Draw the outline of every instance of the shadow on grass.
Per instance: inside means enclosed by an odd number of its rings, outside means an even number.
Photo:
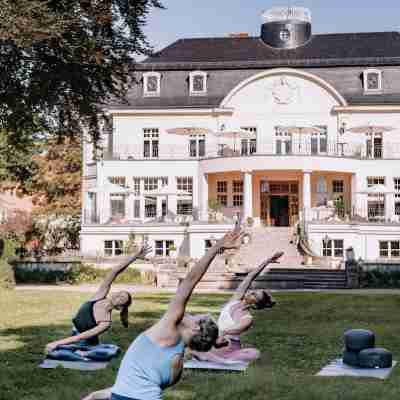
[[[313,376],[333,358],[340,356],[343,344],[342,336],[345,329],[359,327],[370,329],[377,334],[378,344],[391,350],[397,359],[400,351],[397,333],[400,329],[399,298],[387,296],[365,296],[310,294],[277,294],[278,305],[271,310],[253,312],[255,325],[243,338],[244,345],[255,345],[262,353],[261,359],[244,374],[216,374],[208,372],[185,371],[182,381],[173,389],[166,391],[165,400],[234,400],[238,399],[265,400],[321,400],[367,400],[378,397],[388,400],[397,400],[400,381],[400,371],[395,370],[390,380],[384,382],[368,379],[334,378],[321,378]],[[5,306],[7,311],[22,304],[23,312],[14,316],[9,311],[9,321],[4,322],[5,314],[0,315],[0,359],[0,399],[45,400],[69,400],[80,399],[84,394],[113,384],[121,358],[113,360],[106,370],[87,372],[60,369],[42,370],[37,367],[42,358],[42,351],[47,342],[64,337],[70,333],[70,326],[62,316],[55,314],[53,323],[50,311],[57,306],[60,312],[69,313],[84,297],[72,294],[67,312],[62,302],[68,299],[65,295],[44,294],[35,297],[35,304],[24,295],[12,295]],[[124,352],[135,337],[159,319],[167,307],[172,296],[168,294],[137,294],[130,315],[131,326],[127,329],[122,328],[115,314],[112,329],[102,336],[102,342],[118,344]],[[194,295],[189,303],[188,312],[211,312],[215,315],[229,296]],[[43,304],[41,312],[47,314],[40,325],[36,325],[36,308]],[[45,304],[52,301],[54,305]]]

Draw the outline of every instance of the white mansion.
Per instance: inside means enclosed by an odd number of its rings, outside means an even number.
[[[113,121],[112,130],[104,132],[102,156],[95,161],[91,145],[86,143],[84,151],[83,198],[81,244],[82,254],[111,256],[120,254],[129,235],[146,236],[157,256],[187,255],[196,258],[202,256],[210,243],[232,227],[236,215],[239,211],[256,232],[266,228],[271,232],[301,223],[312,251],[321,256],[343,258],[347,247],[352,246],[358,259],[386,261],[400,258],[400,34],[396,32],[330,34],[311,35],[311,14],[302,8],[271,9],[264,14],[260,37],[237,34],[224,38],[180,39],[137,65],[135,71],[136,84],[131,88],[127,104],[110,104],[108,111]]]

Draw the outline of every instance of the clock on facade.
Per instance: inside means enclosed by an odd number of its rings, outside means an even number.
[[[279,34],[281,40],[285,42],[289,41],[290,39],[290,31],[287,29],[282,29]]]

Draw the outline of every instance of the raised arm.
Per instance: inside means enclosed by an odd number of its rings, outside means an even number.
[[[82,399],[83,400],[109,400],[111,399],[112,391],[111,393],[112,388],[110,387],[108,388],[94,392],[93,392]]]
[[[119,274],[126,270],[129,265],[137,259],[143,258],[151,251],[151,247],[145,244],[138,252],[134,254],[129,256],[122,262],[118,265],[113,268],[111,272],[107,275],[100,287],[95,294],[91,299],[92,301],[100,300],[106,297],[110,290],[112,284]]]
[[[222,239],[218,240],[214,246],[210,249],[207,252],[196,264],[185,277],[178,288],[175,296],[171,301],[167,311],[163,318],[167,323],[178,324],[183,317],[187,303],[194,289],[206,272],[211,263],[219,252],[224,250],[238,247],[238,243],[242,234],[239,226],[236,226],[234,230],[226,234]]]
[[[237,288],[230,301],[237,300],[242,300],[247,291],[250,287],[252,283],[264,270],[269,264],[277,261],[284,253],[282,252],[277,252],[271,257],[261,263],[257,268],[250,272]]]

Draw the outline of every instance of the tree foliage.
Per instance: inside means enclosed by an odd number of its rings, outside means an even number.
[[[159,0],[0,0],[0,127],[6,130],[15,140],[46,131],[69,137],[79,136],[85,128],[96,143],[99,138],[99,128],[106,117],[102,108],[112,98],[123,101],[130,83],[131,72],[134,68],[133,56],[149,54],[150,48],[143,31],[149,12],[154,8],[163,8]]]
[[[81,207],[81,170],[82,160],[81,143],[78,138],[63,138],[60,137],[47,140],[42,147],[42,153],[34,156],[33,159],[37,169],[36,173],[33,175],[28,193],[32,194],[32,201],[35,206],[35,214],[45,215],[56,214],[80,215]]]

